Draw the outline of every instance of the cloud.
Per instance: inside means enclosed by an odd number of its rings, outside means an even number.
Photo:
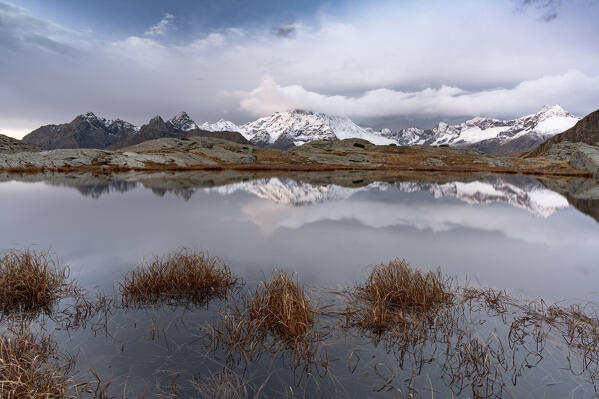
[[[256,88],[248,92],[238,92],[234,94],[240,98],[242,108],[257,116],[297,108],[313,110],[338,115],[344,115],[357,118],[370,118],[396,116],[437,116],[454,117],[474,115],[507,116],[536,110],[542,104],[568,103],[576,108],[589,104],[599,104],[599,76],[588,76],[576,70],[570,70],[562,75],[552,75],[522,82],[513,87],[473,91],[467,91],[458,87],[444,85],[437,88],[427,88],[417,91],[404,91],[382,88],[368,91],[358,96],[329,95],[307,90],[299,85],[280,86],[269,76],[264,77]]]
[[[295,27],[293,26],[281,26],[283,27],[278,27],[274,29],[275,36],[279,38],[284,38],[293,37],[296,31]]]
[[[189,49],[196,51],[201,51],[220,47],[225,43],[226,38],[223,34],[217,33],[212,33],[203,38],[194,40],[187,45],[180,48],[184,51],[187,51]],[[236,32],[232,32],[233,34],[237,34]]]
[[[169,13],[165,13],[162,19],[156,24],[150,27],[144,34],[144,35],[153,37],[166,35],[174,26],[175,16]]]
[[[77,47],[81,42],[81,33],[67,29],[57,24],[33,17],[26,9],[7,3],[0,2],[0,50],[13,52],[18,51],[43,51],[70,55],[75,53]]]
[[[540,20],[547,22],[550,22],[554,20],[558,17],[558,11],[562,4],[562,0],[518,0],[519,7],[524,9],[530,6],[534,6],[538,10],[541,12]]]
[[[359,122],[376,124],[368,118],[426,115],[431,122],[450,116],[492,115],[511,117],[534,111],[546,103],[559,103],[571,112],[582,115],[597,108],[599,50],[597,46],[599,7],[578,8],[564,1],[560,9],[560,17],[550,23],[540,23],[534,6],[515,13],[513,0],[468,0],[421,2],[415,0],[364,2],[348,10],[337,9],[279,26],[293,27],[294,31],[282,40],[273,32],[271,20],[264,26],[247,25],[194,34],[182,32],[176,43],[163,42],[160,32],[174,28],[173,16],[164,18],[152,34],[114,38],[114,32],[92,34],[61,26],[0,0],[0,75],[11,78],[0,80],[0,130],[18,131],[20,123],[25,135],[34,123],[57,123],[70,120],[79,113],[90,110],[107,117],[120,117],[137,124],[144,123],[155,114],[170,116],[184,109],[199,122],[224,117],[238,123],[282,109],[299,107],[350,116]]]

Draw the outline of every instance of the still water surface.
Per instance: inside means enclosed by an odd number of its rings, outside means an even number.
[[[599,276],[599,223],[568,204],[567,199],[529,178],[487,178],[474,182],[424,183],[372,183],[358,188],[303,183],[289,178],[268,178],[213,187],[149,188],[133,181],[96,185],[61,186],[44,182],[0,182],[0,248],[29,248],[50,249],[70,267],[71,273],[85,289],[110,292],[126,271],[153,255],[162,255],[179,248],[201,249],[221,258],[251,287],[277,267],[295,273],[323,302],[337,300],[327,292],[343,289],[363,280],[371,266],[398,257],[426,271],[440,268],[443,274],[473,285],[504,289],[514,296],[564,303],[581,303],[597,300]],[[91,365],[106,378],[113,377],[116,395],[126,390],[130,396],[163,392],[173,383],[185,386],[222,369],[224,363],[217,354],[207,354],[199,337],[205,324],[216,317],[222,303],[218,301],[200,309],[158,308],[112,312],[107,330],[97,331],[90,327],[67,333],[56,331],[56,337],[70,352],[77,353],[83,377]],[[444,377],[443,364],[433,361],[417,373],[408,366],[400,367],[394,354],[356,333],[333,333],[327,340],[330,369],[328,373],[292,371],[284,357],[266,356],[245,371],[245,377],[259,386],[264,383],[266,396],[306,392],[308,396],[403,397],[414,386],[416,395],[440,397],[473,397],[468,380],[460,391]],[[577,375],[563,368],[566,356],[557,338],[540,363],[521,372],[505,371],[502,388],[492,388],[494,397],[593,397],[594,387],[587,374]],[[476,328],[480,337],[508,332],[500,321],[489,321]],[[391,377],[392,383],[377,391]],[[179,391],[193,396],[186,387]],[[352,366],[359,356],[359,366]]]

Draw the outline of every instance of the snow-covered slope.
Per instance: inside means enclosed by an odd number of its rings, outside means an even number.
[[[200,129],[208,131],[233,131],[238,132],[243,134],[242,129],[233,122],[222,119],[214,123],[206,122],[200,125]]]
[[[566,111],[558,105],[544,107],[536,113],[511,120],[505,120],[483,117],[476,117],[457,125],[450,125],[441,121],[432,129],[425,129],[411,127],[396,131],[388,129],[377,131],[359,126],[348,118],[301,110],[295,110],[275,113],[240,126],[222,119],[215,123],[203,123],[200,128],[211,131],[237,131],[255,145],[265,146],[286,147],[297,145],[316,140],[331,140],[353,138],[361,138],[380,145],[392,144],[405,145],[434,145],[469,146],[479,143],[484,143],[488,146],[498,146],[512,140],[516,140],[526,136],[542,141],[573,126],[579,119]]]
[[[192,120],[186,112],[181,112],[176,115],[171,119],[166,122],[179,130],[185,131],[189,131],[198,128],[197,124]]]
[[[394,141],[368,129],[364,129],[352,122],[349,118],[326,115],[326,114],[300,110],[294,110],[285,112],[278,112],[271,115],[246,124],[240,127],[241,133],[253,143],[259,145],[272,145],[278,142],[293,143],[293,145],[300,145],[310,141],[319,140],[330,140],[352,138],[360,138],[365,139],[375,144],[390,144]]]
[[[395,139],[399,145],[413,145],[417,144],[438,145],[445,144],[453,146],[465,146],[489,140],[496,140],[495,144],[500,145],[526,135],[534,135],[544,139],[568,129],[574,125],[579,119],[568,112],[558,105],[545,106],[535,113],[511,120],[504,120],[482,117],[477,117],[457,125],[451,125],[441,122],[433,129],[406,128],[397,132],[385,131],[381,133],[387,137]]]

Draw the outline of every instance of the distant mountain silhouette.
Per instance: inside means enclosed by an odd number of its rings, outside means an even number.
[[[35,145],[45,150],[64,148],[106,148],[126,138],[135,131],[135,127],[131,124],[120,119],[112,120],[108,120],[98,117],[90,111],[88,113],[77,116],[74,120],[69,123],[54,125],[45,125],[35,130],[24,137],[22,141],[25,143]]]

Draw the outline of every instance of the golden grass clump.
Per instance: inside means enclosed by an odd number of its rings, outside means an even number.
[[[0,398],[61,398],[70,397],[67,392],[72,388],[71,380],[68,376],[69,363],[58,354],[56,345],[49,336],[41,333],[34,333],[22,322],[5,330],[0,339]]]
[[[370,330],[383,331],[392,328],[395,324],[403,322],[418,315],[427,315],[453,302],[454,295],[451,291],[450,281],[442,278],[440,271],[424,273],[420,270],[412,269],[405,260],[395,259],[387,264],[379,264],[371,272],[366,282],[355,287],[349,294],[349,299],[346,314],[348,324]]]
[[[248,311],[248,318],[258,322],[261,329],[270,331],[286,342],[291,342],[295,343],[308,333],[314,322],[313,318],[314,310],[307,298],[304,291],[298,280],[294,282],[289,275],[282,271],[275,271],[270,280],[265,282],[254,294],[249,304]]]
[[[38,252],[31,250],[16,250],[12,249],[0,253],[0,309],[5,313],[26,312],[24,313],[35,312],[42,310],[49,311],[56,300],[76,291],[74,284],[68,280],[69,274],[68,268],[61,266],[59,260],[51,255],[48,251]]]
[[[243,297],[229,305],[228,312],[223,315],[222,319],[212,327],[210,337],[212,345],[216,348],[224,348],[232,358],[236,352],[247,360],[257,357],[264,351],[278,343],[291,347],[299,358],[309,361],[313,352],[312,344],[318,339],[316,334],[313,330],[316,308],[307,297],[303,287],[298,280],[294,281],[292,277],[280,270],[272,273],[271,278],[258,286],[251,297]],[[269,336],[273,337],[274,341],[267,343]]]
[[[224,298],[229,290],[238,283],[238,279],[232,275],[228,266],[218,258],[208,256],[202,252],[198,252],[191,250],[181,250],[170,253],[164,257],[155,257],[150,261],[128,272],[120,286],[120,292],[122,296],[122,305],[127,306],[132,305],[155,304],[159,302],[164,302],[178,305],[183,304],[201,305],[213,298]]]

